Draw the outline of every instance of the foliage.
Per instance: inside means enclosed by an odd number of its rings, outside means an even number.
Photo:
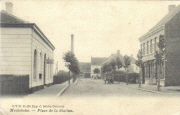
[[[117,57],[116,60],[116,65],[118,69],[118,70],[123,67],[122,61],[121,61],[119,57]]]
[[[99,68],[95,68],[94,70],[94,74],[99,74],[100,72]]]
[[[128,66],[129,66],[131,62],[131,58],[129,56],[125,55],[124,58],[124,60],[125,66],[123,67],[128,68]]]
[[[166,43],[165,36],[164,35],[160,35],[159,39],[158,48],[159,46],[159,50],[163,55],[165,51]]]
[[[142,67],[142,63],[143,65],[142,60],[143,55],[142,54],[142,50],[139,50],[138,54],[137,55],[138,60],[136,60],[136,64],[138,67]]]
[[[115,70],[116,68],[116,61],[113,59],[111,59],[110,64],[108,65],[110,65],[112,70]]]
[[[101,69],[103,73],[107,72],[108,68],[108,66],[109,65],[105,64],[101,67]]]
[[[166,43],[165,36],[164,35],[160,35],[159,40],[158,46],[159,50],[155,52],[155,55],[154,55],[157,63],[161,63],[163,59],[163,56],[165,52]]]
[[[77,59],[74,54],[75,53],[73,53],[69,51],[70,52],[66,52],[63,56],[63,58],[65,62],[65,66],[74,74],[79,74],[80,73],[79,64],[78,60]]]

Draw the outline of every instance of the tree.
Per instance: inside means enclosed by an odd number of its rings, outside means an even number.
[[[101,68],[102,73],[108,72],[107,71],[107,64],[104,64]]]
[[[99,74],[100,72],[99,68],[95,68],[94,70],[94,74]]]
[[[128,72],[128,68],[131,62],[131,58],[129,56],[125,55],[124,57],[124,61],[125,65],[124,66],[126,70],[126,80],[128,86],[128,81],[129,79],[127,74]]]
[[[158,75],[157,90],[160,91],[160,77],[162,74],[162,69],[164,57],[165,50],[166,44],[165,36],[164,35],[160,35],[159,40],[158,46],[159,50],[155,52],[154,58],[155,56],[156,65],[159,65],[159,71],[160,75]]]
[[[116,65],[118,69],[118,70],[123,67],[122,61],[121,61],[119,57],[117,57],[116,60]]]
[[[114,70],[116,69],[116,63],[114,59],[112,59],[111,58],[110,65],[113,71]]]
[[[77,59],[74,54],[75,53],[73,53],[69,51],[69,52],[64,53],[63,57],[65,64],[65,65],[69,70],[70,71],[73,73],[73,82],[75,79],[76,75],[80,73],[79,64],[78,60]]]
[[[139,81],[139,87],[141,87],[141,82],[142,70],[143,62],[142,61],[143,55],[142,54],[142,50],[139,50],[138,54],[137,55],[138,60],[136,60],[136,64],[140,69],[138,83]]]

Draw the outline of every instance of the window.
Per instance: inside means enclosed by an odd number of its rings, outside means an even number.
[[[37,52],[35,48],[34,53],[34,61],[33,70],[34,74],[33,72],[33,78],[36,79],[37,71]]]
[[[154,45],[154,53],[156,51],[157,43],[157,38],[155,38],[154,41],[155,42]]]
[[[141,43],[141,53],[143,50],[143,45]]]
[[[149,41],[147,41],[147,54],[149,54]]]
[[[154,52],[153,51],[152,43],[152,39],[151,38],[150,45],[150,53]]]
[[[42,79],[42,53],[40,53],[40,68],[39,79]]]
[[[143,53],[145,56],[145,43],[143,43]]]

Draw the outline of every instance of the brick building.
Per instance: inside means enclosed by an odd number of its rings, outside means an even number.
[[[155,57],[154,59],[155,51],[159,49],[158,48],[157,43],[158,45],[160,35],[164,35],[165,37],[167,46],[166,47],[165,58],[163,62],[162,72],[161,81],[162,85],[167,86],[171,86],[180,85],[180,5],[176,6],[174,5],[170,5],[168,14],[162,19],[151,29],[144,35],[141,37],[139,39],[141,45],[141,49],[143,54],[143,59],[144,66],[142,70],[143,72],[143,82],[144,82],[151,85],[156,84],[157,78],[158,74],[159,76],[158,66],[155,62]]]

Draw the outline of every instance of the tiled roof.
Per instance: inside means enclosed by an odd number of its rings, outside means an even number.
[[[3,27],[28,27],[35,28],[35,32],[36,31],[42,34],[40,37],[48,44],[46,45],[49,45],[54,51],[55,47],[53,45],[44,34],[40,29],[35,23],[30,23],[19,18],[11,14],[10,14],[7,12],[3,10],[0,12],[1,17],[0,20],[0,26]]]
[[[91,60],[91,65],[100,65],[104,63],[108,58],[102,57],[92,57]]]
[[[149,32],[153,31],[159,27],[166,24],[167,23],[177,14],[180,12],[180,5],[179,5],[174,9],[172,10],[174,11],[171,11],[163,18],[151,29],[150,28]]]
[[[3,10],[1,11],[1,15],[0,22],[2,23],[15,24],[22,24],[29,23],[25,21],[13,15],[12,15],[7,12]]]

